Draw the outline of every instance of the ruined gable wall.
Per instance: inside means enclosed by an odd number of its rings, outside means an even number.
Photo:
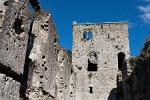
[[[19,0],[21,1],[13,0],[1,0],[0,3],[0,46],[1,44],[0,51],[0,81],[1,79],[0,86],[1,89],[0,94],[1,94],[0,99],[3,100],[20,100],[20,91],[22,76],[24,69],[25,59],[26,55],[27,43],[28,39],[29,23],[28,19],[29,5],[28,0]]]
[[[129,50],[128,35],[128,28],[127,23],[122,22],[118,23],[109,23],[95,24],[85,23],[81,24],[75,23],[73,25],[73,43],[72,58],[73,70],[75,74],[75,100],[92,100],[90,99],[99,100],[103,100],[115,98],[114,96],[116,91],[115,89],[116,87],[116,79],[118,71],[118,53],[123,52],[126,56],[126,58],[129,58],[129,54],[130,54]],[[98,60],[97,63],[98,68],[97,71],[87,71],[88,69],[88,59],[91,59],[87,56],[94,51],[97,55]],[[83,34],[85,31],[89,31],[89,29],[92,33],[92,39],[85,39]]]
[[[0,73],[5,75],[6,82],[1,82],[1,84],[5,84],[1,86],[4,91],[1,91],[2,93],[1,99],[5,98],[5,100],[11,100],[11,98],[15,99],[16,100],[23,99],[40,100],[44,99],[48,99],[50,100],[55,98],[56,96],[56,76],[58,69],[57,55],[58,51],[58,40],[57,31],[51,15],[41,11],[39,6],[38,4],[38,8],[34,8],[37,12],[33,12],[32,15],[29,9],[29,1],[27,0],[8,0],[8,1],[4,7],[4,4],[6,0],[1,0],[0,3],[0,34],[1,32],[0,41],[1,46],[0,51]],[[38,2],[32,0],[32,5],[33,7],[37,7]],[[7,89],[12,86],[12,90],[5,91],[5,87]],[[39,16],[33,14],[39,14],[40,11],[41,12]],[[33,22],[31,21],[35,18],[33,17],[37,17]],[[11,79],[9,82],[9,77],[11,77]],[[14,92],[15,94],[11,93]],[[4,85],[6,84],[7,86]],[[11,84],[10,86],[8,85]]]
[[[51,15],[47,14],[45,15],[39,15],[35,21],[33,23],[32,31],[31,33],[33,37],[33,43],[32,48],[28,48],[32,50],[31,51],[29,55],[29,59],[30,59],[33,66],[33,70],[32,76],[28,83],[30,83],[29,86],[29,87],[27,90],[27,96],[32,100],[38,100],[55,98],[56,96],[56,82],[55,84],[56,78],[56,74],[58,70],[57,56],[58,50],[58,42],[57,31],[53,22]]]
[[[57,81],[56,80],[57,85],[57,100],[70,100],[70,81],[71,71],[72,65],[71,61],[72,63],[71,56],[71,51],[67,50],[63,49],[65,48],[60,48],[58,54],[59,72],[58,70]]]

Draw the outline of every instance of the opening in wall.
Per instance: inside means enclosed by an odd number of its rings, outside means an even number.
[[[89,59],[88,61],[88,71],[97,71],[97,63],[92,63]]]
[[[89,31],[87,35],[88,40],[89,39],[92,39],[92,32]]]
[[[91,95],[93,92],[93,87],[89,87]]]
[[[84,32],[83,34],[83,38],[86,39],[87,37],[87,32]]]
[[[91,38],[92,40],[93,35],[92,37],[92,32],[90,31],[85,31],[83,34],[83,38],[86,39],[90,40]]]
[[[23,20],[18,18],[16,18],[14,24],[13,28],[15,29],[15,33],[20,34],[25,30],[21,27],[23,23]]]
[[[118,69],[121,70],[124,62],[125,60],[125,54],[121,52],[119,53],[118,54]]]

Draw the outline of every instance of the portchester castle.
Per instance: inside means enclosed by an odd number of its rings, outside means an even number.
[[[130,52],[128,36],[128,22],[116,22],[94,23],[78,23],[74,21],[72,25],[73,34],[72,51],[67,50],[59,45],[58,34],[52,16],[47,12],[42,10],[37,0],[0,0],[0,100],[150,100],[150,38],[147,39],[143,48],[140,55],[135,57],[130,57]],[[34,11],[31,10],[29,4],[33,7]]]

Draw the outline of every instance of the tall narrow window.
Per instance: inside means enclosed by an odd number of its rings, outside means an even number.
[[[118,54],[118,69],[121,70],[124,62],[125,60],[125,54],[121,52],[119,53]]]
[[[83,34],[83,38],[86,39],[87,38],[87,34],[86,30]]]
[[[89,87],[90,91],[90,93],[93,93],[93,87]]]

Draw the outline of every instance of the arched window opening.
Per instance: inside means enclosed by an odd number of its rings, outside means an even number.
[[[87,32],[86,30],[83,34],[83,38],[88,40],[92,39],[92,32],[90,31]]]
[[[92,52],[88,54],[88,57],[91,62],[96,63],[97,63],[98,59],[98,57],[96,53],[97,52]]]
[[[84,39],[88,38],[87,37],[87,32],[84,32],[83,35]]]
[[[92,59],[94,62],[98,61],[98,58],[96,54],[94,53],[92,57]]]
[[[88,71],[97,71],[97,63],[92,63],[89,59],[88,61]]]
[[[89,31],[87,35],[87,39],[92,39],[92,32]]]
[[[119,53],[118,54],[118,69],[121,70],[124,62],[125,60],[125,54],[121,52]]]

